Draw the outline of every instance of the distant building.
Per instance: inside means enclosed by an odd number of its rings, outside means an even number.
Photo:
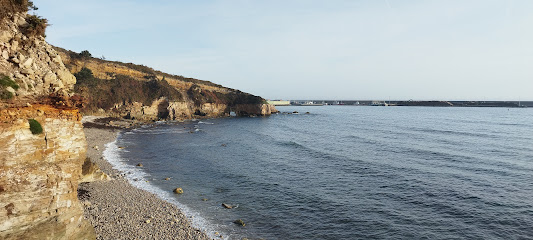
[[[384,101],[372,101],[371,106],[388,106],[388,104]]]
[[[266,101],[270,104],[271,104],[275,106],[287,106],[291,105],[290,101],[280,100],[270,100]]]

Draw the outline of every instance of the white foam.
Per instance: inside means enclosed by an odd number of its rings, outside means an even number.
[[[106,144],[106,148],[103,152],[103,156],[113,167],[126,175],[125,177],[131,185],[154,194],[161,199],[177,206],[185,215],[193,227],[197,228],[203,231],[212,239],[216,238],[220,239],[219,235],[214,234],[221,231],[216,231],[216,225],[210,223],[196,212],[189,208],[185,205],[177,201],[173,194],[170,193],[150,184],[150,183],[145,180],[153,179],[150,175],[146,173],[140,168],[135,167],[128,164],[120,156],[120,151],[124,151],[117,146],[117,141],[120,137],[120,133],[115,141]],[[228,239],[228,237],[224,237],[223,239]],[[226,233],[224,236],[228,236]]]

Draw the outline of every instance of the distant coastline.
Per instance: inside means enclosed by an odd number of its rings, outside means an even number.
[[[290,100],[274,100],[268,102],[276,106],[318,106],[341,105],[364,106],[416,106],[439,107],[492,107],[515,108],[524,108],[533,107],[533,101],[435,101],[419,101],[409,100],[405,101],[391,100],[386,101],[366,100]]]

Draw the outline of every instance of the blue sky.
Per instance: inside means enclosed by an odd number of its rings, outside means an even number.
[[[46,17],[52,25],[47,29],[47,40],[52,44],[78,52],[87,49],[95,56],[104,56],[108,59],[141,64],[170,73],[206,80],[272,99],[347,99],[492,100],[533,100],[533,6],[533,0],[435,0],[431,1],[369,0],[365,1],[349,0],[318,1],[314,0],[238,0],[186,1],[154,0],[150,1],[98,0],[89,1],[67,0],[33,0],[39,8],[37,14]]]

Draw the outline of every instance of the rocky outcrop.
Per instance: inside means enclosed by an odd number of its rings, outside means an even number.
[[[181,120],[197,118],[206,118],[225,117],[230,116],[230,112],[235,112],[237,116],[267,116],[278,112],[272,104],[241,104],[237,105],[233,108],[225,104],[209,103],[205,103],[198,106],[191,102],[172,102],[162,98],[153,102],[151,106],[146,106],[141,103],[137,102],[126,104],[116,105],[109,115],[116,117],[123,117],[143,121],[147,121],[163,119],[170,120]]]
[[[140,120],[175,120],[208,117],[218,117],[229,116],[232,111],[242,116],[257,115],[270,115],[274,111],[273,106],[261,104],[265,101],[260,97],[225,87],[206,81],[163,73],[145,66],[126,63],[107,61],[68,51],[60,48],[56,48],[65,62],[65,66],[78,77],[78,82],[75,88],[77,92],[88,99],[88,106],[81,110],[92,115],[96,114]]]
[[[271,104],[239,104],[235,106],[234,112],[239,116],[267,116],[278,112],[278,110],[276,110],[275,106]]]
[[[79,112],[68,97],[77,80],[64,65],[61,58],[53,48],[45,42],[41,34],[28,34],[28,19],[35,19],[35,16],[29,16],[24,13],[5,11],[7,6],[18,11],[26,8],[27,1],[12,1],[0,0],[2,11],[0,22],[0,74],[3,79],[7,79],[15,87],[6,87],[9,98],[0,100],[0,239],[95,239],[94,228],[83,217],[83,211],[77,196],[77,188],[80,178],[85,157],[86,143]]]
[[[23,13],[17,13],[10,17],[0,21],[0,72],[14,80],[20,87],[16,92],[17,97],[34,97],[60,91],[67,95],[69,89],[72,89],[77,80],[64,65],[61,57],[53,47],[46,42],[42,36],[37,36],[29,37],[24,34],[23,29],[28,23],[26,22],[27,14]]]
[[[88,158],[86,158],[82,166],[81,178],[80,178],[79,182],[86,182],[103,181],[107,181],[112,179],[100,169],[97,164],[93,162]]]
[[[77,187],[85,157],[86,143],[80,120],[81,117],[77,110],[60,110],[44,105],[31,106],[33,107],[13,108],[0,110],[0,178],[0,235],[0,239],[95,239],[94,230],[83,218],[83,212],[77,197]],[[42,126],[43,132],[39,134],[32,134],[29,127],[28,119],[36,119]]]

